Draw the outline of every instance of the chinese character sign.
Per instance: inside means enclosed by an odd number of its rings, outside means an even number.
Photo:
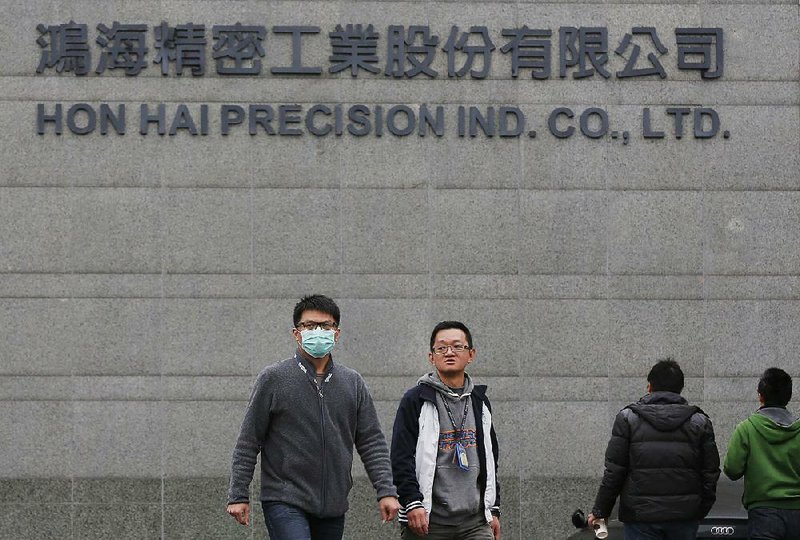
[[[491,74],[502,77],[502,73],[492,73],[494,54],[509,55],[511,72],[504,74],[518,80],[523,73],[534,81],[553,78],[553,65],[558,67],[557,77],[576,80],[591,79],[669,78],[671,69],[689,72],[697,71],[702,80],[722,78],[724,66],[723,29],[714,27],[674,28],[674,40],[668,43],[655,27],[637,26],[616,37],[609,34],[608,27],[585,27],[533,28],[526,25],[494,31],[482,25],[433,29],[428,25],[390,25],[383,31],[370,24],[355,23],[337,24],[326,35],[319,26],[300,26],[252,24],[213,25],[209,36],[205,25],[189,22],[172,26],[166,21],[150,30],[146,24],[113,22],[110,26],[99,22],[95,39],[90,39],[88,25],[72,21],[62,24],[39,24],[36,42],[41,49],[37,73],[52,71],[82,76],[93,70],[98,76],[117,69],[129,76],[137,76],[151,63],[160,65],[162,76],[204,76],[207,72],[207,56],[210,52],[216,74],[222,76],[315,76],[349,74],[352,78],[381,76],[412,79],[460,78],[485,79]],[[327,52],[327,66],[304,64],[303,52],[322,48]],[[271,40],[290,44],[290,58],[277,57],[269,53]],[[621,68],[613,70],[611,50]]]

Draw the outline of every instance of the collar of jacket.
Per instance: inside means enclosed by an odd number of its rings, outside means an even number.
[[[295,361],[299,364],[300,368],[299,369],[303,370],[307,376],[313,378],[316,374],[316,367],[300,353],[299,348],[295,353],[294,357]],[[330,374],[334,367],[333,355],[331,356],[326,367],[325,374]]]
[[[644,396],[639,400],[639,404],[688,404],[687,400],[681,395],[676,393],[665,391],[655,391]]]

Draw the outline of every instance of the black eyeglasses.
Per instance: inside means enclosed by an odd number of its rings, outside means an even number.
[[[309,321],[305,321],[297,324],[296,328],[299,330],[313,330],[319,328],[323,330],[331,330],[337,328],[337,323],[328,321],[323,322]]]

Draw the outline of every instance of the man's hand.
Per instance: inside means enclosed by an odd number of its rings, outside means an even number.
[[[500,520],[498,516],[493,516],[493,519],[490,525],[494,536],[494,540],[500,540],[500,531],[501,529],[500,524]]]
[[[426,536],[428,533],[428,515],[424,508],[415,508],[407,513],[408,526],[415,535],[420,536]]]
[[[246,526],[249,525],[250,506],[249,503],[238,503],[234,504],[229,504],[226,509],[227,513],[231,515],[239,523]]]
[[[393,496],[387,496],[379,499],[378,504],[382,522],[389,522],[393,520],[401,506],[397,498]]]
[[[601,518],[599,518],[595,517],[594,514],[590,513],[587,517],[587,522],[590,527],[593,527],[595,522],[596,521]]]

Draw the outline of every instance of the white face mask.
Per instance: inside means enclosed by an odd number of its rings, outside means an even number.
[[[303,330],[301,333],[301,346],[308,354],[315,358],[323,358],[331,351],[335,344],[335,330],[313,329],[315,330]]]

